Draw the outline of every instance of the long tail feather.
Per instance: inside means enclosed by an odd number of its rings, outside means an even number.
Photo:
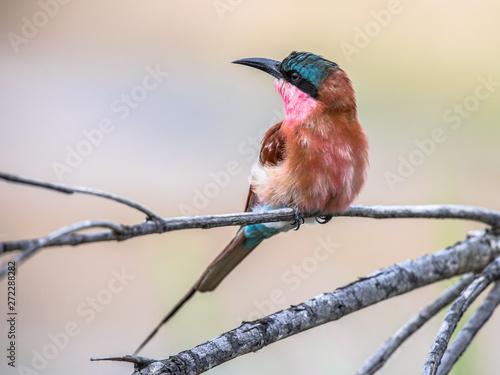
[[[250,247],[245,247],[245,229],[241,228],[233,239],[219,255],[214,260],[203,273],[195,285],[196,289],[201,292],[211,291],[215,289],[224,278],[249,254],[258,244]]]
[[[163,319],[140,345],[135,351],[133,355],[137,355],[143,348],[157,333],[161,327],[165,324],[192,298],[196,291],[204,292],[211,291],[216,288],[223,279],[251,252],[257,245],[250,247],[244,247],[245,237],[245,233],[244,228],[240,228],[235,237],[207,268],[196,282],[182,298],[168,313]]]
[[[196,291],[194,285],[185,295],[169,312],[164,318],[155,328],[133,353],[136,356],[142,349],[157,333],[162,326],[167,323],[178,310],[188,301],[192,298]]]

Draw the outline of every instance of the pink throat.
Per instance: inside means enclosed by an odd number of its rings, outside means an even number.
[[[286,114],[286,122],[304,121],[315,109],[318,106],[319,102],[293,85],[282,79],[275,79],[275,88],[282,95],[284,109]]]

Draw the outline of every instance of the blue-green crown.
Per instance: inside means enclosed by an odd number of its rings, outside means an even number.
[[[296,52],[294,51],[281,62],[280,71],[286,80],[295,85],[304,91],[304,88],[310,91],[311,96],[316,97],[318,88],[321,83],[331,71],[333,69],[339,69],[338,65],[318,55],[306,52]],[[293,77],[294,79],[293,73],[298,73],[302,82],[294,82]],[[312,85],[314,87],[307,87]],[[300,87],[305,85],[305,87]]]

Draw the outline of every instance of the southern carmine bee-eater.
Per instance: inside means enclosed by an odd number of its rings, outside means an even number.
[[[138,353],[157,332],[196,292],[212,291],[251,251],[265,239],[299,226],[304,213],[317,215],[317,221],[323,223],[329,220],[332,214],[344,212],[357,196],[364,185],[368,166],[368,142],[364,131],[358,119],[354,90],[346,73],[335,63],[315,54],[303,52],[293,52],[281,62],[262,58],[245,58],[233,62],[262,70],[275,78],[275,88],[281,95],[286,116],[283,120],[270,128],[264,136],[259,158],[252,171],[251,180],[245,211],[259,211],[290,207],[296,210],[297,218],[295,223],[263,223],[241,227],[232,240],[207,268],[187,293],[173,308],[134,353]]]

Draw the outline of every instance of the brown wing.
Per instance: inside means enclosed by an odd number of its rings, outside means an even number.
[[[263,139],[259,157],[259,161],[262,165],[266,164],[271,165],[275,165],[283,160],[285,151],[285,140],[280,130],[281,129],[282,121],[281,121],[270,128],[266,133]],[[251,208],[256,204],[255,200],[256,198],[250,186],[245,209],[246,212],[251,211]]]

